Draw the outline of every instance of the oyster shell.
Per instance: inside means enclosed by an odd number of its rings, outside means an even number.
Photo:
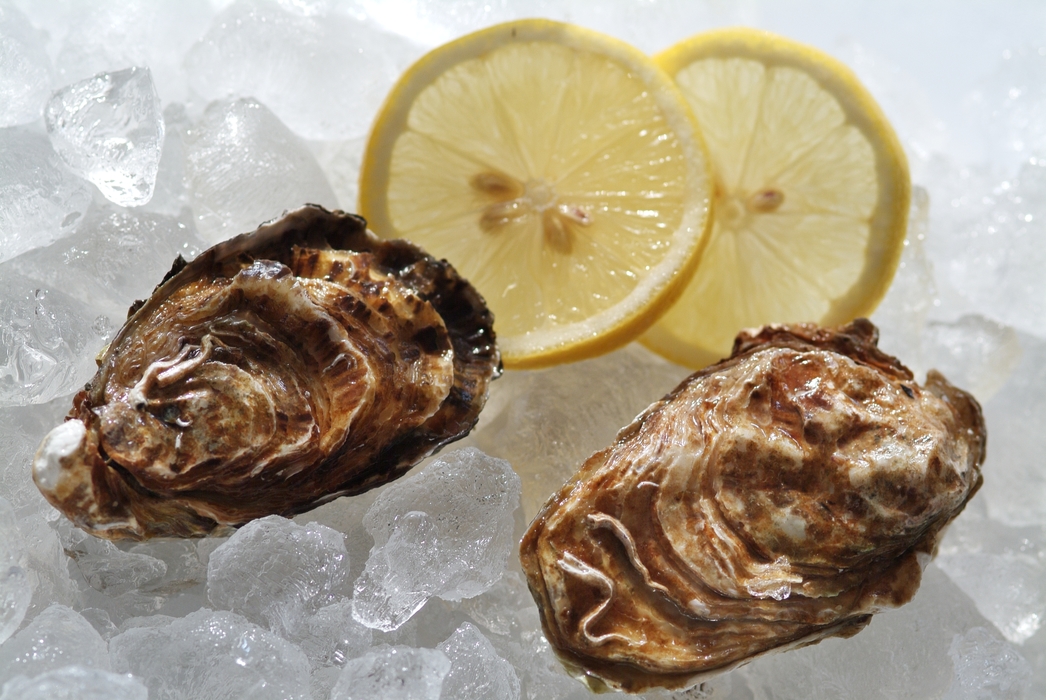
[[[877,610],[907,603],[919,585],[922,564],[933,554],[942,530],[980,486],[986,433],[978,402],[933,371],[921,388],[904,365],[877,349],[877,329],[864,318],[836,331],[805,325],[764,327],[740,334],[731,357],[692,376],[621,431],[612,445],[591,457],[541,511],[521,541],[521,560],[547,636],[569,670],[596,689],[608,687],[635,692],[653,686],[682,687],[764,653],[857,633]]]
[[[489,382],[501,369],[490,314],[479,294],[446,263],[403,241],[382,241],[367,231],[361,217],[310,205],[212,248],[188,264],[179,261],[149,299],[134,306],[125,325],[100,356],[98,374],[76,397],[69,418],[45,438],[34,460],[33,478],[47,499],[84,530],[111,539],[162,536],[200,536],[270,514],[293,515],[334,498],[367,490],[400,476],[427,454],[470,431],[485,401]]]

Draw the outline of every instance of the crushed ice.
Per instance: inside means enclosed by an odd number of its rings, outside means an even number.
[[[795,25],[793,7],[763,0],[750,3],[546,2],[267,0],[73,3],[0,0],[0,700],[63,697],[126,699],[226,697],[334,699],[362,697],[475,698],[587,698],[588,690],[567,676],[549,647],[512,551],[526,521],[584,458],[687,373],[635,346],[595,360],[538,372],[509,372],[496,385],[467,451],[448,451],[399,482],[354,499],[341,499],[292,520],[267,517],[224,539],[113,545],[77,532],[45,503],[28,478],[29,461],[41,438],[68,410],[70,396],[91,376],[94,355],[118,328],[132,300],[146,296],[179,254],[191,258],[212,243],[308,201],[354,211],[360,155],[372,116],[398,74],[428,47],[493,22],[534,15],[581,22],[655,52],[700,29],[748,23],[817,43],[850,64],[881,102],[907,149],[915,182],[908,242],[894,286],[875,315],[884,346],[921,373],[935,366],[982,399],[990,434],[984,489],[950,531],[913,604],[880,616],[858,636],[768,657],[682,693],[652,692],[649,700],[809,698],[812,690],[838,697],[1032,698],[1046,695],[1046,210],[1046,43],[1043,7],[1013,3],[989,15],[972,4],[950,7],[950,32],[938,32],[934,5],[905,7],[904,27],[923,28],[915,41],[897,32],[897,13],[870,5],[825,5]]]

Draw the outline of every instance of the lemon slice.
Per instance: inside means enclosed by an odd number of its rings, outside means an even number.
[[[448,259],[484,296],[495,316],[495,330],[506,367],[542,367],[607,352],[637,337],[679,294],[696,266],[710,224],[711,178],[704,147],[686,102],[671,81],[649,58],[621,41],[570,25],[546,20],[525,20],[494,26],[433,50],[407,71],[388,96],[371,133],[361,167],[360,210],[378,236],[410,239],[437,257]]]
[[[710,155],[715,182],[715,222],[699,267],[682,297],[641,340],[645,345],[676,362],[699,368],[728,355],[740,328],[775,322],[815,321],[825,325],[840,324],[870,313],[884,296],[898,264],[905,237],[910,194],[908,167],[902,147],[879,107],[849,69],[823,52],[765,32],[749,29],[728,29],[696,35],[654,58],[680,87],[697,117]]]

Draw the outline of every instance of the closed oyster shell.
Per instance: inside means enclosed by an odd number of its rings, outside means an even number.
[[[652,686],[681,687],[765,653],[857,633],[880,608],[899,606],[915,595],[923,565],[934,552],[942,530],[980,486],[986,432],[978,402],[931,371],[925,387],[917,386],[909,370],[876,347],[877,329],[863,318],[837,331],[806,325],[768,327],[740,334],[730,358],[695,374],[623,429],[612,446],[592,456],[538,515],[521,542],[521,560],[547,636],[568,668],[595,689],[615,688],[635,692]]]
[[[501,370],[490,314],[479,294],[448,265],[404,241],[382,241],[367,231],[362,218],[309,205],[212,248],[188,264],[180,260],[148,300],[133,307],[125,325],[99,358],[99,372],[76,398],[68,419],[46,437],[34,460],[33,478],[47,499],[83,529],[108,539],[206,535],[270,514],[293,515],[342,495],[355,494],[396,478],[432,451],[470,431],[486,399],[489,381]]]

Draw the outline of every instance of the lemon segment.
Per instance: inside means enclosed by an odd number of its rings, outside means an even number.
[[[650,59],[628,45],[595,32],[551,21],[527,20],[501,25],[461,38],[426,55],[402,77],[383,106],[370,137],[361,167],[360,210],[378,236],[407,238],[454,265],[482,293],[494,313],[499,346],[507,367],[536,367],[592,356],[618,347],[639,335],[675,300],[696,267],[709,227],[712,190],[708,160],[690,110],[675,86]]]
[[[712,163],[716,210],[711,236],[698,269],[682,297],[641,340],[645,345],[674,361],[700,368],[728,355],[738,330],[767,323],[809,321],[835,326],[871,312],[885,294],[899,261],[906,232],[910,193],[909,173],[902,147],[881,110],[848,68],[820,51],[765,32],[744,28],[708,32],[680,43],[654,58],[678,84],[700,124]]]

